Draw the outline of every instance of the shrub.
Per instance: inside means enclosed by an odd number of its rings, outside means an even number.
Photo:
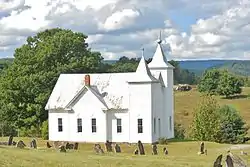
[[[229,143],[233,144],[240,143],[244,143],[245,141],[244,139],[247,133],[248,128],[245,123],[242,119],[237,111],[233,108],[225,105],[226,106],[219,107],[215,99],[210,96],[205,96],[202,100],[197,109],[195,110],[194,117],[191,128],[191,135],[192,139],[206,141],[213,141],[221,143]]]
[[[160,139],[159,137],[158,143],[164,145],[166,145],[168,142],[167,138],[163,137],[161,137]]]
[[[23,127],[19,129],[19,136],[24,137],[39,137],[40,132],[39,128],[37,128],[33,126],[29,127],[31,128],[27,128]]]
[[[196,140],[209,141],[215,141],[216,137],[219,132],[219,129],[220,121],[218,118],[218,111],[217,113],[218,106],[217,101],[212,96],[208,95],[204,95],[201,100],[194,112],[194,118],[191,127],[191,138]]]
[[[178,139],[184,139],[185,137],[185,130],[181,124],[179,124],[175,123],[174,130],[175,138]]]
[[[228,143],[233,144],[240,143],[244,143],[244,139],[247,134],[248,126],[247,128],[245,123],[237,111],[232,107],[225,105],[218,110],[219,112],[221,122],[220,131],[216,141],[222,143]]]
[[[47,120],[43,122],[42,125],[41,134],[42,132],[42,138],[45,140],[49,139],[48,138],[48,120]]]

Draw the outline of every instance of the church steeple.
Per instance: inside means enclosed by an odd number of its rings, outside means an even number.
[[[169,64],[165,56],[161,45],[162,41],[161,36],[161,30],[160,33],[159,37],[157,41],[157,47],[151,62],[149,64],[149,68],[175,68],[170,64]]]
[[[157,79],[153,77],[148,66],[144,57],[144,47],[142,50],[142,56],[136,71],[135,73],[135,77],[129,81],[127,82],[148,82],[157,81]]]

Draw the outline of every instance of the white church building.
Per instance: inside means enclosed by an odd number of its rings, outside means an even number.
[[[136,72],[124,73],[107,73],[85,74],[61,74],[50,96],[45,108],[48,112],[49,132],[49,140],[54,141],[85,142],[106,142],[106,140],[113,142],[121,142],[136,143],[139,139],[144,143],[152,143],[158,141],[159,137],[174,138],[174,115],[173,80],[173,66],[167,62],[163,52],[160,39],[157,44],[157,47],[151,62],[147,64],[143,56],[142,57],[137,68]]]

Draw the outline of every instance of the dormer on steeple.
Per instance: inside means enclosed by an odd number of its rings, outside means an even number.
[[[174,67],[169,63],[168,62],[164,54],[161,44],[162,42],[161,38],[161,34],[160,32],[160,36],[158,40],[157,41],[157,47],[151,62],[150,62],[148,66],[149,66],[150,69],[163,69],[168,68],[173,69]]]
[[[132,77],[128,82],[158,82],[158,80],[154,77],[152,75],[143,55],[144,49],[142,49],[142,56],[136,71],[133,79]]]

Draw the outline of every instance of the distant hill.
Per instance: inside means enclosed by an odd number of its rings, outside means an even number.
[[[221,65],[217,65],[211,68],[224,69],[225,69],[229,71],[238,75],[246,76],[250,76],[250,59],[249,61],[245,60],[246,61],[239,61],[227,62]]]
[[[200,60],[194,61],[196,60],[188,60],[186,61],[178,61],[180,65],[181,68],[183,69],[187,69],[191,72],[194,72],[196,75],[201,76],[204,71],[205,70],[209,68],[216,67],[214,66],[219,66],[232,61],[234,60]]]
[[[250,76],[250,59],[249,61],[245,60],[187,60],[185,61],[178,61],[181,68],[189,70],[190,72],[194,72],[196,75],[201,76],[202,74],[206,69],[213,68],[227,69],[232,72],[237,74],[246,76]],[[116,62],[118,60],[104,60],[103,62],[110,64],[112,64]]]
[[[179,61],[180,65],[180,67],[184,69],[188,69],[190,71],[195,73],[196,75],[201,76],[204,71],[204,70],[212,68],[225,69],[226,69],[236,74],[246,76],[250,76],[250,60],[199,60],[195,61],[191,60],[193,61]]]
[[[196,60],[188,60],[184,61],[178,61],[181,68],[189,70],[190,72],[194,72],[196,75],[201,76],[204,71],[205,70],[211,68],[227,69],[232,72],[236,74],[246,76],[250,76],[250,60]],[[5,63],[11,63],[13,60],[13,58],[4,58],[0,59],[0,69],[2,69]],[[117,60],[103,60],[104,63],[110,64],[114,64]]]
[[[2,70],[3,69],[5,64],[12,63],[13,59],[14,58],[3,58],[1,59],[0,60],[0,70]]]

